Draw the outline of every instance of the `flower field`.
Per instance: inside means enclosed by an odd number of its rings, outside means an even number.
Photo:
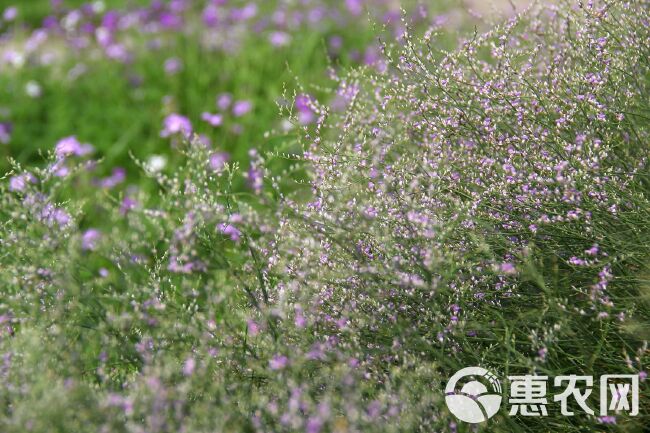
[[[647,0],[511,2],[391,0],[0,0],[0,433],[424,432],[645,432],[650,424],[650,396],[647,374],[650,357],[650,5]]]

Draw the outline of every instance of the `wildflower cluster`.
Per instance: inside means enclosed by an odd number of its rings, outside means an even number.
[[[638,416],[585,413],[569,418],[544,407],[544,419],[498,411],[485,431],[583,431],[607,428],[641,432],[649,418],[647,401],[649,240],[648,165],[649,8],[644,0],[533,7],[483,33],[470,34],[449,52],[438,47],[451,36],[436,22],[419,38],[401,20],[398,42],[382,44],[376,63],[344,73],[331,72],[335,86],[328,99],[302,92],[280,104],[298,128],[301,152],[289,141],[290,155],[262,145],[247,149],[246,165],[203,140],[188,116],[172,111],[163,118],[161,136],[172,139],[181,169],[168,171],[161,155],[137,162],[154,187],[115,189],[126,177],[122,170],[97,179],[94,148],[71,135],[57,142],[44,169],[23,168],[17,162],[1,186],[0,321],[0,432],[163,432],[384,432],[471,431],[445,408],[444,382],[461,367],[485,365],[506,377],[635,374],[642,392]],[[200,118],[211,127],[254,113],[258,105],[223,92]],[[249,20],[257,13],[251,5],[226,10],[225,2],[211,1],[201,12],[206,27]],[[158,9],[152,27],[183,28],[182,1]],[[353,15],[361,13],[360,1],[340,2]],[[269,34],[276,45],[288,39],[276,30]],[[177,62],[166,63],[169,72],[180,70]]]

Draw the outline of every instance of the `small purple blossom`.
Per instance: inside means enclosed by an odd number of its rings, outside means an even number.
[[[345,0],[345,5],[349,13],[354,16],[358,16],[362,13],[363,9],[363,4],[362,0]]]
[[[0,143],[5,144],[6,144],[10,141],[11,137],[12,128],[12,124],[8,122],[0,122]]]
[[[617,424],[617,421],[616,416],[601,416],[597,418],[600,423],[603,424]]]
[[[500,265],[500,271],[505,274],[510,275],[516,273],[516,270],[515,265],[509,262],[505,262]]]
[[[237,242],[240,240],[241,235],[241,231],[232,225],[223,223],[219,225],[219,231],[230,238],[232,241]]]
[[[291,37],[288,33],[279,31],[274,31],[269,36],[269,40],[272,45],[276,47],[280,47],[288,45],[291,41]]]
[[[32,174],[28,173],[22,173],[24,174],[17,175],[10,178],[9,183],[9,190],[13,192],[20,192],[24,191],[29,183],[36,183],[36,178]]]
[[[286,356],[282,355],[275,355],[269,362],[269,366],[271,370],[280,370],[285,368],[288,364],[288,359]]]
[[[255,166],[252,163],[246,175],[246,177],[249,187],[257,194],[261,193],[263,185],[263,171]]]
[[[248,320],[247,325],[247,331],[249,335],[254,337],[254,336],[258,335],[260,331],[260,327],[256,322],[252,320]]]
[[[16,19],[18,15],[18,10],[15,6],[11,6],[7,8],[6,8],[3,13],[3,17],[4,21],[9,22],[10,22]]]
[[[235,102],[233,106],[232,112],[235,117],[241,117],[245,115],[251,111],[252,109],[252,104],[250,101],[246,100],[242,100]]]
[[[74,155],[77,156],[83,156],[88,154],[94,151],[94,148],[89,144],[83,144],[79,142],[76,136],[70,136],[62,139],[57,143],[55,149],[55,153],[59,158],[63,158]]]
[[[223,169],[226,163],[230,158],[229,154],[225,152],[217,152],[210,155],[209,160],[209,165],[212,170],[219,172]]]
[[[306,125],[314,122],[316,117],[311,105],[310,95],[301,94],[296,96],[295,105],[298,112],[298,119],[301,124]]]
[[[138,204],[136,200],[132,198],[128,197],[124,197],[120,205],[120,211],[119,209],[120,214],[124,216],[125,215],[132,210],[136,208]]]
[[[192,357],[188,357],[185,361],[183,367],[183,374],[186,376],[190,376],[192,375],[194,371],[196,366],[196,362],[194,358]]]
[[[101,232],[96,229],[87,229],[82,236],[82,242],[81,240],[82,249],[86,251],[92,251],[96,249],[101,238]]]
[[[583,259],[582,259],[574,256],[569,259],[569,263],[576,266],[583,266],[587,264],[587,262]]]
[[[204,9],[202,13],[202,21],[206,27],[216,27],[219,23],[219,11],[215,4],[209,3]]]
[[[174,57],[166,60],[165,59],[164,65],[164,69],[166,74],[169,75],[174,75],[181,71],[183,68],[183,63],[181,59]]]
[[[190,136],[193,131],[191,121],[186,117],[176,113],[172,113],[165,118],[163,128],[160,134],[160,136],[164,138],[169,137],[173,135],[181,135],[186,138]]]
[[[227,110],[230,106],[232,102],[233,99],[231,94],[227,93],[223,93],[217,96],[216,104],[219,109],[223,111]]]
[[[216,127],[222,125],[223,121],[223,116],[220,114],[214,114],[207,112],[203,112],[201,116],[202,120],[203,120],[211,125],[211,126]]]
[[[121,167],[117,167],[112,170],[111,175],[100,180],[99,185],[103,188],[109,189],[113,188],[123,182],[126,178],[126,170]]]

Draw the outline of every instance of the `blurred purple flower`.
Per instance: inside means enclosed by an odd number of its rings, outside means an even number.
[[[239,117],[240,117],[250,112],[252,108],[252,104],[250,101],[246,100],[242,100],[234,103],[232,111],[234,116]]]
[[[159,22],[162,28],[169,30],[176,30],[182,27],[183,21],[181,17],[171,12],[164,11],[160,14],[159,18]]]
[[[249,335],[254,336],[258,335],[260,330],[260,326],[254,321],[249,319],[247,323],[247,327],[248,333]]]
[[[27,186],[28,182],[32,183],[36,183],[36,178],[30,173],[24,173],[11,177],[9,181],[9,191],[15,192],[24,191]]]
[[[120,214],[124,216],[138,205],[137,201],[129,197],[124,197],[120,206]]]
[[[58,19],[54,16],[48,16],[44,18],[42,23],[42,27],[47,30],[51,30],[59,28],[59,23]]]
[[[232,102],[232,95],[228,93],[223,93],[219,95],[218,95],[216,104],[217,106],[220,110],[227,110]]]
[[[272,32],[269,36],[269,40],[272,45],[278,47],[285,46],[289,44],[291,40],[291,36],[288,33],[279,31],[274,31],[276,32]]]
[[[82,237],[82,249],[86,251],[91,251],[96,249],[97,245],[101,238],[101,233],[96,229],[90,229],[85,231]]]
[[[349,13],[354,16],[358,16],[362,13],[363,9],[363,4],[362,0],[345,0],[345,5]]]
[[[218,152],[213,154],[209,158],[209,164],[211,169],[218,172],[222,170],[226,162],[229,160],[230,156],[227,152]]]
[[[101,22],[101,26],[107,29],[112,32],[118,29],[119,22],[120,18],[120,14],[116,11],[112,10],[108,10],[104,15]]]
[[[79,142],[76,136],[71,136],[60,139],[55,148],[55,154],[60,158],[64,158],[72,155],[79,156],[83,156],[88,154],[94,151],[94,148],[89,144],[83,144]]]
[[[253,165],[251,165],[248,171],[245,175],[249,186],[257,195],[261,192],[263,185],[263,174],[261,170]]]
[[[242,8],[233,8],[230,15],[231,19],[235,21],[245,21],[251,19],[257,15],[258,8],[255,3],[249,3]]]
[[[240,240],[241,235],[241,231],[232,225],[223,223],[219,225],[219,231],[220,231],[225,235],[229,237],[232,241],[237,242]]]
[[[187,117],[174,113],[173,113],[164,118],[164,124],[163,129],[160,134],[161,137],[165,138],[176,134],[180,134],[186,138],[190,136],[192,132],[192,126],[190,121]]]
[[[10,6],[4,10],[3,17],[3,18],[6,22],[10,22],[16,19],[18,15],[18,9],[14,6]]]
[[[207,112],[203,112],[201,116],[202,120],[203,120],[210,124],[211,126],[216,127],[221,125],[223,121],[223,116],[220,114],[214,114]]]
[[[58,224],[60,228],[62,228],[68,225],[71,219],[69,214],[65,211],[61,209],[57,208],[50,204],[47,204],[43,209],[41,213],[42,218],[48,225],[52,225],[54,223]]]
[[[296,96],[295,103],[296,108],[298,112],[298,119],[301,124],[306,125],[315,122],[315,114],[310,106],[311,102],[309,95],[301,94]]]
[[[515,267],[512,263],[508,262],[507,262],[500,264],[500,271],[505,274],[514,274],[516,271]]]
[[[130,58],[128,51],[124,45],[114,43],[109,45],[105,49],[105,53],[108,58],[112,60],[115,60],[119,62],[124,63],[128,62]]]
[[[191,376],[193,373],[195,369],[196,363],[195,359],[192,357],[188,357],[185,362],[183,368],[183,374],[186,376]]]
[[[117,167],[113,169],[113,170],[111,175],[105,178],[101,179],[99,183],[101,187],[109,189],[114,187],[123,182],[126,178],[126,170],[121,167]]]
[[[280,370],[284,368],[288,365],[288,359],[286,356],[282,355],[275,355],[269,362],[269,367],[273,370]]]
[[[323,424],[322,420],[318,417],[312,417],[308,419],[306,428],[306,432],[309,433],[320,433],[322,429],[323,425]]]
[[[216,27],[219,22],[219,12],[217,7],[213,4],[208,4],[204,9],[202,13],[202,19],[204,24],[208,27]]]
[[[178,73],[179,72],[183,69],[183,62],[178,58],[175,57],[167,59],[164,63],[164,69],[167,75],[173,75]]]
[[[11,134],[13,127],[11,123],[7,122],[0,122],[0,143],[5,144],[7,144],[11,138]]]
[[[331,51],[335,54],[339,52],[341,49],[343,45],[343,40],[340,36],[336,35],[330,37],[329,42],[329,47]]]

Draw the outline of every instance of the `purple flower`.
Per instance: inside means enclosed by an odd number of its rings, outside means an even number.
[[[110,31],[114,31],[118,29],[119,19],[120,21],[120,16],[118,12],[111,10],[112,11],[107,11],[104,15],[102,19],[101,26],[109,30]]]
[[[193,374],[196,364],[196,360],[192,357],[188,357],[185,362],[183,368],[183,374],[186,376],[190,376]]]
[[[219,22],[219,12],[217,7],[213,4],[208,4],[204,9],[202,13],[202,19],[204,24],[208,27],[216,27]]]
[[[91,145],[87,144],[83,144],[79,142],[76,136],[70,136],[62,139],[58,142],[55,148],[55,154],[60,158],[64,158],[67,156],[75,155],[76,156],[83,156],[91,153],[94,149]]]
[[[224,235],[229,236],[232,241],[237,242],[239,241],[241,235],[241,231],[232,225],[223,223],[219,225],[219,229]]]
[[[269,362],[269,367],[273,370],[280,370],[285,368],[288,364],[288,359],[286,356],[282,355],[275,355]]]
[[[254,336],[258,335],[260,330],[260,326],[254,321],[252,320],[248,320],[247,325],[248,334],[252,336]]]
[[[183,64],[181,60],[178,58],[174,57],[167,59],[164,63],[164,69],[167,75],[172,75],[176,74],[182,70],[183,68]]]
[[[350,14],[354,16],[358,16],[362,13],[363,9],[363,5],[362,0],[345,0],[345,5]]]
[[[0,143],[4,144],[8,143],[11,137],[12,128],[12,124],[8,122],[0,122]]]
[[[221,125],[223,121],[223,116],[220,114],[214,114],[207,112],[203,112],[201,116],[202,120],[203,120],[210,124],[211,126],[216,127]]]
[[[101,238],[101,233],[96,229],[88,229],[82,236],[82,249],[88,251],[92,251],[96,249],[97,245]]]
[[[109,45],[105,49],[105,53],[108,58],[112,60],[115,60],[119,62],[126,63],[129,59],[129,54],[125,46],[121,44],[116,44],[114,43]]]
[[[99,183],[101,187],[109,189],[114,187],[123,182],[126,178],[126,170],[121,167],[117,167],[113,169],[113,170],[111,175],[105,178],[101,179]]]
[[[586,265],[587,263],[586,261],[577,257],[574,256],[569,259],[569,263],[573,265],[580,266]]]
[[[616,424],[617,422],[616,417],[614,416],[600,416],[602,417],[598,417],[598,421],[603,424]]]
[[[159,19],[160,24],[163,29],[174,30],[179,29],[183,25],[183,21],[181,17],[171,12],[164,11],[160,14]]]
[[[515,267],[512,263],[508,262],[507,262],[500,264],[500,271],[505,274],[514,274],[516,271]]]
[[[252,103],[250,101],[246,100],[241,100],[234,103],[232,111],[234,116],[239,117],[240,117],[246,114],[251,111],[252,107]]]
[[[164,138],[174,135],[179,134],[187,138],[191,135],[192,131],[192,126],[190,121],[187,117],[174,113],[173,113],[164,118],[164,124],[163,129],[159,135]]]
[[[5,10],[3,14],[3,19],[7,22],[9,22],[15,20],[18,15],[18,10],[15,6],[11,6],[6,9]]]
[[[230,158],[229,154],[225,152],[219,152],[212,154],[209,158],[209,164],[211,169],[218,172],[222,170],[225,164]]]
[[[253,165],[251,166],[246,174],[246,177],[249,187],[254,190],[257,195],[261,192],[263,184],[263,174],[261,170]]]
[[[316,417],[313,417],[308,419],[306,428],[306,432],[309,433],[320,433],[322,429],[323,423],[320,418]]]
[[[28,182],[35,183],[36,179],[32,174],[28,173],[22,173],[24,174],[17,175],[10,178],[9,183],[9,190],[15,192],[24,191],[26,187]]]
[[[269,40],[272,45],[278,47],[285,46],[289,44],[291,40],[291,36],[288,33],[279,31],[274,31],[276,32],[272,32],[269,36]]]
[[[51,204],[47,203],[43,208],[40,213],[40,217],[43,222],[48,225],[51,226],[56,223],[61,228],[66,227],[69,223],[71,219],[69,214],[65,211]]]
[[[258,9],[256,3],[250,3],[242,8],[238,8],[232,9],[230,17],[235,21],[243,21],[248,20],[256,16]]]
[[[298,119],[301,124],[306,125],[315,122],[315,114],[310,105],[312,101],[308,95],[301,94],[296,96],[295,103],[296,108],[298,112]]]
[[[219,95],[218,94],[216,104],[219,109],[222,110],[227,110],[232,102],[232,95],[228,93],[223,93]]]
[[[121,215],[125,215],[130,211],[135,208],[138,204],[137,201],[129,197],[125,197],[122,201],[121,205],[120,206],[120,213]]]

